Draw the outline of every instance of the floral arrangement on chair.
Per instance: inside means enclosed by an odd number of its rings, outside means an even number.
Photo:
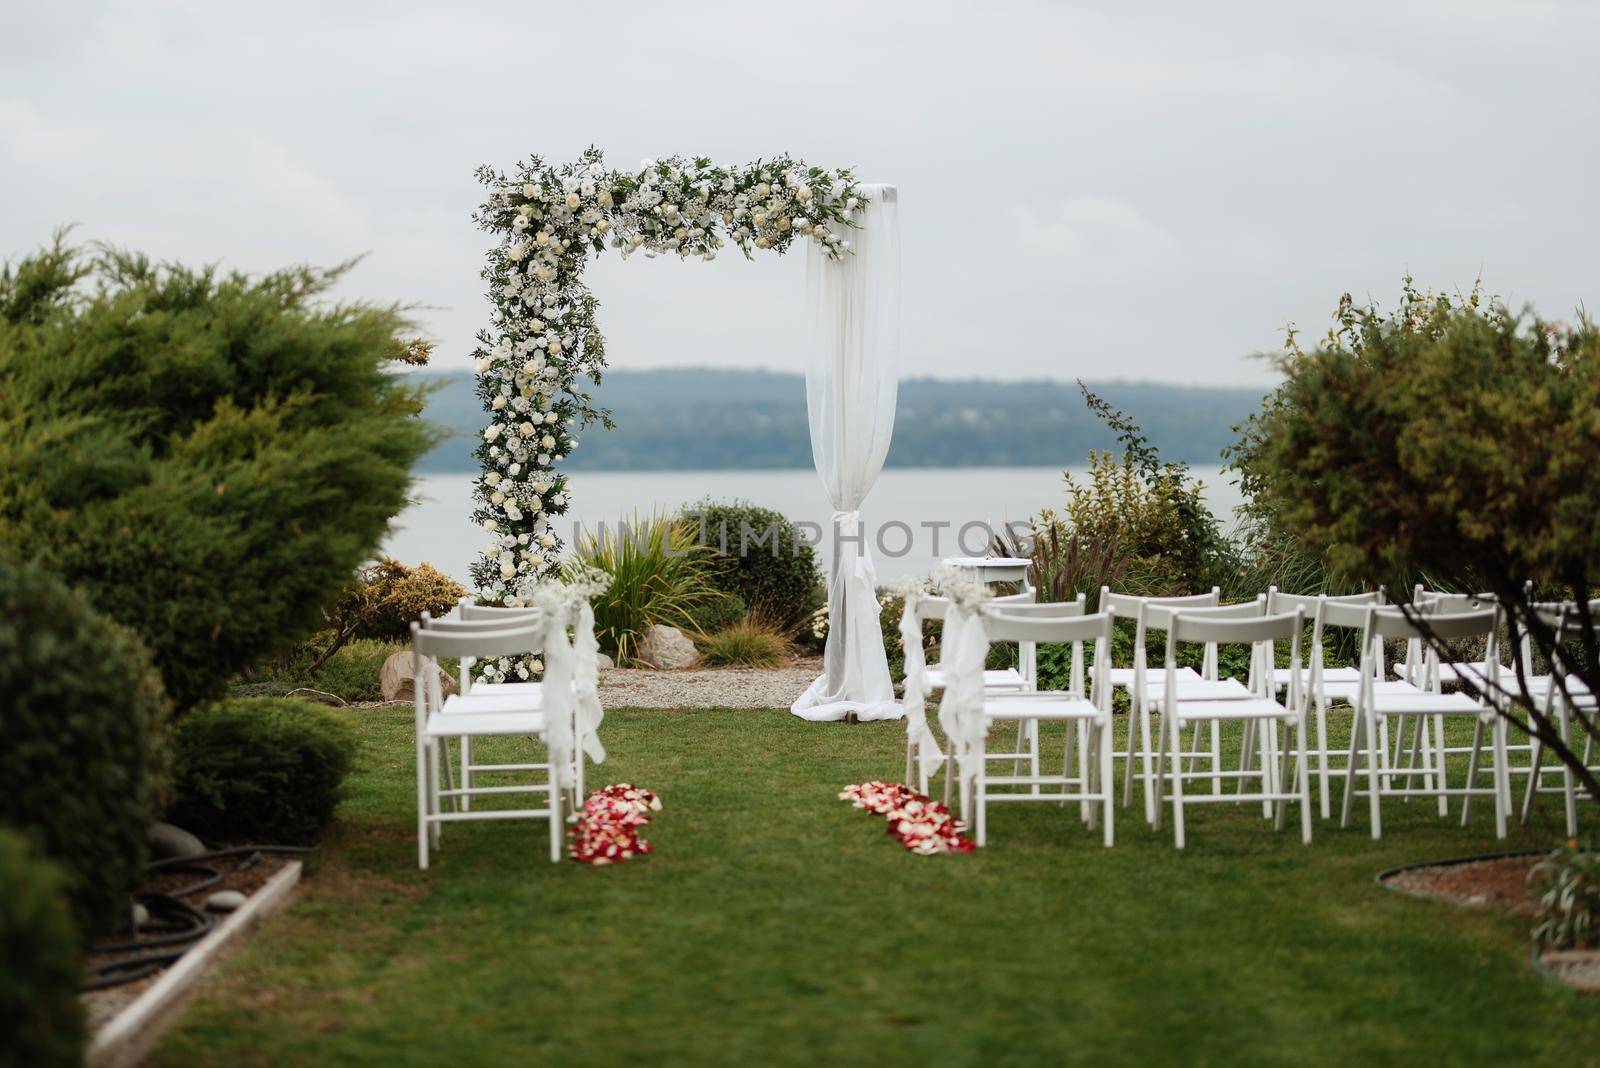
[[[889,834],[900,842],[904,848],[921,855],[973,852],[976,843],[961,835],[962,826],[944,804],[933,801],[906,785],[876,781],[846,786],[839,795],[840,800],[849,800],[854,807],[885,817]]]
[[[572,841],[570,855],[575,862],[598,866],[624,862],[637,855],[653,853],[653,845],[639,837],[640,829],[651,822],[653,813],[661,811],[660,798],[650,790],[624,783],[609,785],[591,793],[585,802],[576,826],[567,832]]]

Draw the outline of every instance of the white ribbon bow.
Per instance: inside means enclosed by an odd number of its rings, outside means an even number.
[[[574,683],[576,710],[577,742],[594,763],[604,763],[606,752],[597,732],[603,719],[603,709],[598,694],[598,643],[594,633],[594,615],[592,606],[587,598],[580,598],[573,638],[574,670]]]
[[[839,541],[835,548],[839,552],[843,552],[843,544],[846,539],[850,540],[856,549],[857,555],[854,566],[854,577],[866,580],[872,587],[876,587],[876,574],[864,541],[861,536],[860,512],[855,510],[833,512],[833,522],[838,531]]]

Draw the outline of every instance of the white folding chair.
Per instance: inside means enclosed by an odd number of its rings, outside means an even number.
[[[971,755],[972,783],[962,782],[962,812],[975,811],[974,837],[980,848],[987,842],[987,807],[990,802],[1079,802],[1085,822],[1092,828],[1101,821],[1104,845],[1114,843],[1110,688],[1107,674],[1114,613],[1075,617],[986,611],[983,618],[989,642],[1070,644],[1074,651],[1069,687],[1065,690],[985,693],[980,726],[972,731],[977,751]],[[990,774],[986,735],[990,726],[1004,721],[1026,725],[1034,743],[1028,772],[1002,776]],[[1057,721],[1066,724],[1062,772],[1058,775],[1043,774],[1039,761],[1040,723]],[[1095,644],[1095,666],[1086,689],[1081,650],[1084,642]],[[1076,774],[1072,767],[1075,748],[1079,760]]]
[[[1481,666],[1471,669],[1457,665],[1456,677],[1468,681],[1475,672],[1492,681],[1498,674],[1497,628],[1498,610],[1453,612],[1414,607],[1404,609],[1366,606],[1361,648],[1362,678],[1354,699],[1354,720],[1345,776],[1346,784],[1340,823],[1347,826],[1355,794],[1365,792],[1369,799],[1372,838],[1381,838],[1381,797],[1437,797],[1441,816],[1447,814],[1449,797],[1492,796],[1495,800],[1497,837],[1505,838],[1510,791],[1505,720],[1490,703],[1462,692],[1443,693],[1412,688],[1404,692],[1384,692],[1375,685],[1380,676],[1383,641],[1390,639],[1422,640],[1430,633],[1439,640],[1483,640],[1485,653]],[[1461,788],[1451,787],[1444,723],[1452,717],[1473,717],[1475,724],[1466,782]],[[1415,720],[1412,752],[1422,758],[1402,768],[1390,760],[1382,727],[1390,720]],[[1477,788],[1484,728],[1490,728],[1493,757],[1490,788]],[[1360,791],[1356,778],[1364,767],[1367,790]],[[1433,724],[1433,738],[1428,738],[1428,724]]]
[[[1297,800],[1300,805],[1303,842],[1310,843],[1312,834],[1309,785],[1306,705],[1300,676],[1303,612],[1297,611],[1272,616],[1248,618],[1217,618],[1214,613],[1174,613],[1169,620],[1163,684],[1158,706],[1161,716],[1154,795],[1157,827],[1168,781],[1171,785],[1175,843],[1180,850],[1186,845],[1185,807],[1191,804],[1254,800],[1271,809],[1277,830],[1284,827],[1288,801]],[[1211,647],[1238,644],[1251,646],[1254,692],[1245,699],[1222,700],[1188,697],[1177,673],[1176,651],[1183,643],[1203,643]],[[1183,730],[1190,723],[1238,722],[1246,726],[1244,749],[1258,748],[1260,771],[1251,771],[1244,757],[1238,772],[1186,772],[1183,766]],[[1277,702],[1270,670],[1275,661],[1275,645],[1282,640],[1290,643],[1290,684],[1286,703]],[[1219,776],[1237,779],[1240,792],[1195,795],[1185,790],[1186,781]],[[1291,777],[1289,747],[1278,738],[1279,725],[1294,725],[1298,767]],[[1260,788],[1254,793],[1244,793],[1248,779],[1258,779]]]
[[[532,734],[551,745],[551,726],[543,711],[530,709],[525,698],[511,697],[470,699],[458,694],[443,698],[437,662],[440,657],[534,655],[543,649],[545,627],[540,623],[492,631],[454,632],[423,628],[419,622],[411,625],[414,666],[419,868],[428,868],[430,848],[438,849],[444,822],[495,819],[547,819],[551,861],[560,861],[562,849],[562,792],[558,787],[558,763],[568,758],[556,752],[545,766],[547,782],[500,786],[441,786],[441,778],[449,739]],[[545,794],[547,803],[541,808],[499,809],[469,809],[468,798],[511,794]],[[507,765],[505,770],[538,771],[539,765]]]
[[[543,682],[470,684],[470,657],[461,660],[462,689],[447,713],[465,712],[530,711],[543,707]],[[486,633],[512,626],[536,625],[543,619],[537,608],[502,610],[492,618],[458,619],[433,619],[428,612],[422,613],[420,623],[425,630],[465,634]],[[461,786],[471,789],[475,774],[544,769],[544,764],[478,764],[473,762],[471,737],[462,736],[459,743]],[[584,795],[586,769],[581,747],[573,747],[573,773],[569,779],[569,802],[575,813]],[[453,773],[447,752],[444,769],[447,778]],[[462,806],[470,811],[470,793],[461,798]],[[574,705],[573,730],[577,730]]]
[[[1600,705],[1581,679],[1564,674],[1558,679],[1553,664],[1551,674],[1524,674],[1528,696],[1539,705],[1545,720],[1554,719],[1562,741],[1569,749],[1573,748],[1573,712],[1578,709],[1593,719]],[[1535,793],[1562,794],[1567,838],[1574,838],[1578,833],[1576,782],[1572,769],[1564,763],[1547,769],[1544,765],[1545,745],[1542,739],[1535,737],[1532,743],[1531,758],[1520,816],[1522,825],[1528,824]],[[1584,627],[1573,604],[1535,606],[1544,624],[1551,628],[1553,641],[1558,645],[1585,639]],[[1593,731],[1585,731],[1581,760],[1591,772],[1600,771],[1593,763]],[[1533,664],[1531,635],[1525,630],[1522,636],[1522,658],[1524,666]],[[1501,683],[1505,690],[1515,694],[1519,686],[1513,673]],[[1561,776],[1556,786],[1544,782],[1547,771]]]
[[[1019,647],[1019,668],[984,669],[985,693],[1019,693],[1036,689],[1036,645],[1028,641]],[[994,609],[1049,618],[1068,618],[1083,616],[1085,597],[1081,592],[1075,601],[1035,603],[1031,589],[1019,594],[995,598],[988,602]],[[986,754],[988,760],[1012,760],[1017,770],[1024,760],[1036,765],[1038,761],[1037,739],[1026,722],[1019,721],[1014,751]],[[948,614],[950,603],[946,597],[920,597],[912,607],[919,624],[925,620],[944,620]],[[936,664],[925,667],[923,676],[929,691],[944,689],[945,674]],[[908,737],[906,762],[908,782],[914,766],[913,740]],[[949,764],[952,757],[946,742],[946,800],[948,804],[952,780],[949,776]],[[919,790],[925,794],[928,789],[928,776],[918,768]]]

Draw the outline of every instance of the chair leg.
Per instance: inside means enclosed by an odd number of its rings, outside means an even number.
[[[1566,831],[1568,838],[1576,838],[1578,831],[1575,782],[1573,772],[1567,764],[1563,763],[1561,769],[1563,784],[1563,797]],[[1560,705],[1558,728],[1566,746],[1570,751],[1572,747],[1571,726],[1571,712],[1564,700]]]
[[[1529,821],[1532,805],[1542,777],[1543,745],[1542,739],[1534,738],[1530,755],[1531,763],[1519,819],[1521,825],[1526,826]],[[1568,836],[1571,837],[1573,833],[1569,825]]]
[[[428,840],[429,814],[429,794],[428,785],[430,773],[427,756],[427,745],[425,739],[418,737],[416,745],[417,822],[418,864],[420,869],[426,870],[429,865],[429,844]]]
[[[1299,761],[1301,772],[1298,776],[1300,796],[1300,809],[1302,828],[1302,840],[1304,844],[1310,844],[1312,839],[1312,823],[1310,785],[1310,768],[1307,744],[1308,728],[1306,718],[1303,712],[1296,719],[1296,742],[1299,753]]]
[[[436,814],[442,812],[440,800],[440,782],[441,748],[445,749],[445,759],[447,760],[448,743],[444,740],[435,739],[432,744],[432,760],[433,772],[430,778],[430,810]],[[438,850],[442,834],[442,821],[432,820],[429,825],[429,836],[431,847]]]
[[[1212,720],[1210,724],[1210,740],[1211,744],[1210,761],[1212,773],[1211,779],[1213,796],[1220,796],[1223,791],[1222,769],[1221,726],[1220,721]]]
[[[965,775],[962,781],[963,789],[971,790],[976,819],[975,830],[976,844],[980,847],[986,846],[987,763],[986,754],[986,737],[978,742],[976,755],[976,786],[969,787]]]
[[[1381,790],[1388,779],[1379,777],[1386,769],[1381,766],[1386,762],[1387,752],[1380,737],[1379,724],[1375,713],[1370,707],[1367,711],[1368,722],[1367,727],[1368,742],[1367,769],[1369,784],[1369,801],[1371,824],[1371,835],[1374,840],[1381,839]]]
[[[1328,761],[1327,703],[1319,695],[1316,705],[1317,729],[1317,745],[1320,815],[1325,820],[1331,817],[1330,791]]]
[[[1286,796],[1292,791],[1289,777],[1291,752],[1286,736],[1279,745],[1279,721],[1273,720],[1266,724],[1273,737],[1275,749],[1278,753],[1273,794],[1280,795],[1275,804],[1274,830],[1280,832],[1285,828],[1288,803]]]
[[[1029,737],[1028,720],[1018,720],[1016,744],[1012,752],[1020,754],[1025,753],[1024,746]],[[1012,776],[1020,775],[1023,757],[1019,756],[1013,760]]]
[[[1141,733],[1141,752],[1143,768],[1143,785],[1145,796],[1146,818],[1148,824],[1154,820],[1155,814],[1151,799],[1152,781],[1150,722],[1151,711],[1147,704],[1140,719]],[[1165,711],[1161,717],[1164,724],[1167,716]]]
[[[1341,806],[1341,827],[1348,827],[1356,786],[1356,778],[1361,754],[1365,719],[1358,709],[1352,718],[1351,738],[1344,777],[1345,788]]]
[[[562,841],[565,829],[565,822],[562,815],[562,790],[558,788],[555,762],[552,760],[549,786],[549,838],[550,858],[553,863],[559,863],[562,858]]]
[[[1164,799],[1165,786],[1167,742],[1166,721],[1164,717],[1158,736],[1158,748],[1156,754],[1156,778],[1153,787],[1153,793],[1147,796],[1153,798],[1155,805],[1155,819],[1151,825],[1158,833],[1161,828],[1161,816]]]
[[[471,755],[471,738],[463,735],[459,742],[461,767],[461,785],[463,789],[470,790],[472,786]],[[458,799],[457,808],[462,812],[470,811],[471,805],[471,794],[461,794]]]
[[[1493,780],[1495,799],[1495,821],[1497,838],[1504,839],[1507,833],[1507,820],[1510,792],[1510,773],[1507,746],[1507,720],[1497,714],[1491,727],[1495,762]]]
[[[1278,760],[1277,749],[1277,732],[1275,719],[1260,722],[1262,779],[1262,794],[1268,795],[1284,792],[1276,781]],[[1276,803],[1269,800],[1262,800],[1262,819],[1275,819]]]
[[[1434,723],[1433,739],[1436,743],[1432,757],[1436,775],[1437,788],[1440,792],[1438,799],[1438,813],[1441,818],[1448,817],[1449,798],[1446,792],[1448,788],[1447,746],[1444,716],[1432,716]],[[1419,722],[1418,727],[1419,733],[1425,731],[1425,725]]]
[[[1163,716],[1164,738],[1168,732],[1164,729],[1167,719],[1172,719],[1170,759],[1173,782],[1173,814],[1175,841],[1175,847],[1182,850],[1185,846],[1185,817],[1183,803],[1183,775],[1181,759],[1182,737],[1181,727],[1177,722],[1175,716]]]
[[[1106,847],[1112,847],[1114,843],[1114,808],[1112,795],[1114,779],[1112,753],[1113,746],[1111,721],[1108,716],[1104,723],[1091,729],[1097,740],[1100,763],[1100,771],[1098,788],[1102,806],[1103,832],[1103,842]]]
[[[1469,791],[1475,786],[1478,775],[1484,725],[1482,720],[1478,719],[1475,724],[1474,735],[1466,776],[1465,786]],[[1461,822],[1462,827],[1467,825],[1469,819],[1472,796],[1470,793],[1463,795]]]

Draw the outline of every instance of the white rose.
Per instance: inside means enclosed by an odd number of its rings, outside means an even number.
[[[484,437],[486,441],[494,441],[499,435],[502,428],[497,424],[492,424],[484,430]]]
[[[547,450],[555,448],[556,440],[553,435],[545,434],[541,440],[542,447]]]
[[[558,414],[554,411],[545,412],[544,421],[547,424],[555,424],[558,420]]]
[[[505,494],[501,491],[497,490],[491,494],[491,504],[499,505],[505,502]]]
[[[813,193],[809,185],[801,184],[796,192],[796,196],[800,201],[805,202],[809,201],[812,197]]]
[[[570,210],[575,210],[581,205],[580,196],[576,193],[568,193],[565,199],[566,206]]]
[[[519,428],[520,431],[523,437],[530,437],[534,434],[535,429],[531,422],[523,422]]]
[[[556,539],[553,534],[546,532],[540,536],[539,541],[541,546],[547,549],[555,547]]]
[[[502,409],[506,403],[506,397],[497,395],[493,400],[492,407],[496,410]]]
[[[532,359],[525,361],[522,365],[522,373],[529,376],[536,374],[538,370],[538,365]]]
[[[596,197],[597,203],[603,207],[611,207],[614,203],[614,199],[612,193],[608,190],[601,190]]]
[[[610,230],[611,225],[608,220],[601,218],[596,221],[595,228],[596,232],[603,235]]]
[[[532,183],[522,185],[522,192],[525,197],[531,199],[535,196],[537,189]]]
[[[498,528],[498,524],[493,518],[483,520],[482,525],[485,530],[489,532],[495,532]]]
[[[490,360],[484,358],[478,358],[475,362],[474,366],[477,373],[481,374],[486,372],[490,366]]]
[[[562,345],[559,338],[552,337],[548,343],[547,349],[551,354],[556,354],[561,351]]]
[[[508,579],[515,576],[515,567],[513,563],[509,562],[502,562],[499,569],[501,577]]]

